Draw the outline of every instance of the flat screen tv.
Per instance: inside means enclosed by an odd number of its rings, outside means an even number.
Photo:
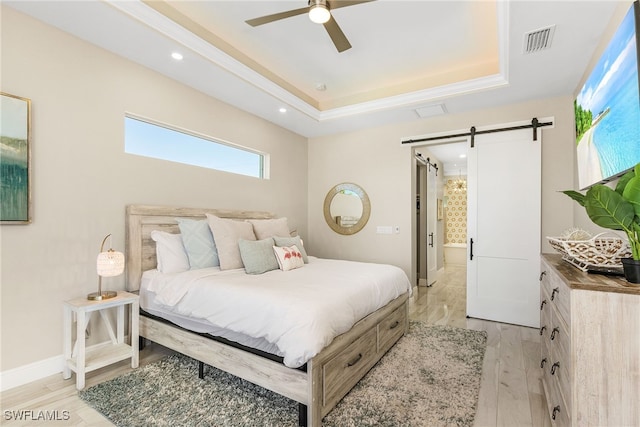
[[[597,183],[605,182],[620,176],[640,162],[640,82],[639,71],[640,4],[638,0],[633,3],[574,101],[579,185],[580,189],[585,189]]]

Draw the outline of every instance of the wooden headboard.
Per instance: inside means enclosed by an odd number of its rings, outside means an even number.
[[[156,268],[156,255],[155,242],[151,239],[150,235],[153,230],[165,231],[171,233],[180,233],[176,218],[205,219],[207,213],[223,218],[228,218],[240,220],[251,219],[266,219],[275,218],[274,214],[268,212],[195,208],[188,208],[142,205],[128,205],[126,209],[125,224],[126,230],[125,235],[126,245],[125,249],[126,259],[126,290],[131,291],[139,290],[142,275],[144,271]]]

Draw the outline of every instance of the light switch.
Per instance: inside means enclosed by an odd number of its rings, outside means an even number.
[[[379,234],[391,234],[393,233],[392,226],[377,226],[376,233]]]

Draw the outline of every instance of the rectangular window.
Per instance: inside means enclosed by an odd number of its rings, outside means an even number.
[[[182,130],[173,129],[167,126],[125,116],[125,153],[160,159],[212,169],[265,179],[265,155],[261,153],[229,144],[201,135]]]

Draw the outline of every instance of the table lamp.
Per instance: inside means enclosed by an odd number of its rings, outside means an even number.
[[[120,252],[114,251],[111,247],[111,239],[109,239],[109,244],[110,248],[106,251],[104,251],[104,246],[107,239],[111,237],[109,233],[103,240],[100,248],[100,252],[97,257],[98,291],[88,294],[88,300],[102,300],[112,298],[117,295],[117,291],[102,291],[102,277],[110,277],[117,276],[123,273],[125,264],[124,254]]]

